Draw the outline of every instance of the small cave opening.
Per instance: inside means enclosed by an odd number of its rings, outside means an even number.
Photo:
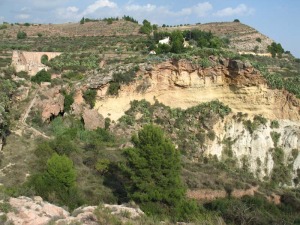
[[[58,114],[58,115],[51,114],[51,115],[49,119],[49,123],[53,121],[55,118],[59,117],[63,117],[65,113],[64,111],[60,111]]]

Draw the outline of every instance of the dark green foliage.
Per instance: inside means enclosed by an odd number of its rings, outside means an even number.
[[[83,74],[75,71],[69,71],[67,72],[62,74],[62,78],[63,78],[73,81],[77,81],[83,79],[84,75],[83,77]]]
[[[297,213],[297,209],[293,209],[288,213],[285,212],[289,208],[288,204],[285,204],[277,206],[273,203],[269,202],[264,198],[259,196],[250,197],[246,196],[240,199],[230,198],[214,200],[212,203],[205,204],[205,208],[212,211],[219,212],[220,216],[225,220],[226,224],[238,224],[257,225],[280,224],[294,224],[294,222],[297,218],[299,221],[299,214]]]
[[[109,85],[109,87],[107,91],[107,94],[110,95],[114,96],[118,95],[118,92],[120,88],[120,84],[116,82],[111,82]]]
[[[267,50],[271,53],[273,58],[277,56],[280,58],[281,58],[283,53],[284,53],[284,49],[282,47],[280,43],[273,42],[272,44],[268,46]]]
[[[279,122],[276,120],[272,120],[270,126],[272,129],[277,128],[279,128]]]
[[[119,73],[115,73],[113,74],[113,78],[114,82],[116,82],[122,84],[128,84],[133,81],[134,81],[134,80],[136,76],[136,72],[137,72],[139,68],[140,67],[136,66],[125,72]]]
[[[175,31],[171,33],[171,39],[172,43],[171,48],[171,52],[176,53],[180,53],[184,51],[183,44],[183,35],[181,31]]]
[[[18,31],[17,35],[17,39],[25,39],[27,36],[26,32],[22,31]]]
[[[275,147],[277,147],[279,141],[280,135],[281,137],[280,133],[274,132],[272,131],[270,134],[273,141]]]
[[[71,129],[67,132],[66,132],[64,136],[58,136],[52,141],[50,143],[51,148],[57,153],[61,155],[69,155],[73,152],[79,151],[76,145],[72,140],[72,138],[76,137],[76,131],[75,129],[73,134]]]
[[[193,40],[197,42],[198,47],[204,48],[205,47],[212,48],[216,48],[217,49],[221,47],[225,44],[224,40],[221,39],[215,36],[210,32],[203,31],[199,30],[192,30],[190,31],[185,31],[183,32],[183,36],[188,40]]]
[[[83,93],[83,97],[87,104],[90,105],[91,108],[93,108],[95,104],[96,100],[97,91],[93,89],[89,89],[87,90]]]
[[[257,128],[261,125],[266,125],[267,121],[268,120],[263,117],[264,116],[259,115],[255,115],[253,119],[253,121],[249,120],[244,121],[243,123],[246,128],[250,133],[251,134],[253,134],[256,129],[257,131]]]
[[[111,122],[111,119],[107,117],[105,119],[105,130],[108,130],[110,126]]]
[[[127,161],[123,168],[129,180],[126,186],[130,198],[135,201],[141,204],[146,213],[153,214],[161,214],[165,211],[179,209],[185,197],[185,191],[180,176],[181,167],[179,153],[170,141],[164,137],[163,131],[158,127],[151,125],[146,125],[138,132],[138,136],[133,136],[132,141],[135,147],[126,149],[124,152]]]
[[[16,74],[16,75],[21,78],[28,79],[31,77],[27,74],[29,73],[25,71],[21,71]]]
[[[64,156],[60,156],[57,154],[53,154],[47,162],[47,167],[45,171],[32,177],[30,183],[31,186],[33,186],[37,194],[41,196],[45,199],[49,201],[53,201],[59,203],[57,204],[66,205],[73,209],[77,207],[82,203],[78,194],[76,186],[76,175],[73,163],[68,157]]]
[[[64,112],[69,112],[71,108],[71,106],[74,102],[73,93],[68,93],[70,94],[64,93],[63,92],[64,98]]]
[[[43,82],[51,82],[51,74],[43,69],[44,70],[39,71],[36,75],[31,78],[31,81],[36,83],[41,84]]]
[[[84,24],[85,22],[85,18],[84,17],[80,20],[80,24]]]
[[[123,19],[126,21],[133,22],[133,23],[137,23],[139,22],[132,17],[124,15],[122,18]]]
[[[47,64],[48,60],[48,56],[47,55],[43,55],[41,58],[41,63],[45,65]]]
[[[261,43],[262,39],[261,41],[261,38],[257,37],[259,38],[256,38],[256,41],[260,43]]]
[[[271,184],[274,186],[282,185],[286,184],[290,185],[292,178],[292,164],[287,164],[284,160],[284,153],[282,149],[278,147],[274,147],[276,148],[272,149],[272,155],[274,163],[273,169],[271,175]]]
[[[234,22],[238,22],[239,24],[240,20],[238,19],[234,19],[233,23]]]
[[[144,20],[143,23],[143,25],[140,29],[140,33],[141,33],[145,34],[150,35],[153,29],[153,28],[150,22],[146,20]]]

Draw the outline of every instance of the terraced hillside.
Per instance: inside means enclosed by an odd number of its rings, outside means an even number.
[[[238,51],[251,51],[266,52],[267,46],[271,44],[273,40],[257,31],[257,30],[247,25],[237,22],[221,22],[219,23],[211,23],[192,25],[179,27],[165,28],[161,28],[162,30],[166,30],[170,31],[175,29],[186,30],[199,29],[205,31],[210,31],[215,35],[228,38],[230,41],[229,47],[237,50]]]
[[[28,37],[38,37],[39,34],[43,36],[51,37],[56,36],[72,37],[75,36],[121,36],[134,35],[138,34],[139,29],[140,25],[127,21],[121,20],[119,21],[115,21],[111,24],[105,21],[90,22],[82,24],[78,23],[53,24],[36,24],[28,26],[14,24],[13,26],[11,25],[6,29],[1,31],[0,36],[7,38],[15,38],[19,30],[25,31]]]

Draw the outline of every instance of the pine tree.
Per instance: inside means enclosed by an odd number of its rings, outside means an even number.
[[[150,214],[157,213],[157,211],[163,211],[160,206],[164,208],[174,208],[181,204],[184,199],[185,193],[185,189],[180,178],[180,174],[181,168],[179,151],[175,149],[174,145],[168,139],[164,137],[163,131],[159,127],[151,125],[145,125],[142,130],[138,132],[138,136],[133,136],[132,140],[134,147],[125,150],[125,155],[127,159],[127,162],[123,169],[126,173],[129,181],[126,186],[130,198],[144,206],[144,210]]]

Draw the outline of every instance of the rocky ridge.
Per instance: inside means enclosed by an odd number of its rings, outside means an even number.
[[[72,214],[67,211],[61,207],[56,206],[45,201],[41,197],[37,196],[32,198],[21,196],[17,198],[10,198],[6,204],[8,205],[8,213],[6,213],[7,221],[3,224],[27,225],[46,225],[51,223],[56,225],[67,224],[97,225],[101,224],[96,215],[98,210],[102,210],[106,209],[106,213],[119,216],[125,215],[128,217],[122,220],[139,218],[145,214],[138,208],[134,208],[128,207],[124,205],[113,205],[105,204],[101,207],[95,206],[83,206],[74,210]],[[1,215],[4,215],[4,212],[0,212]],[[1,204],[5,204],[2,201]]]

